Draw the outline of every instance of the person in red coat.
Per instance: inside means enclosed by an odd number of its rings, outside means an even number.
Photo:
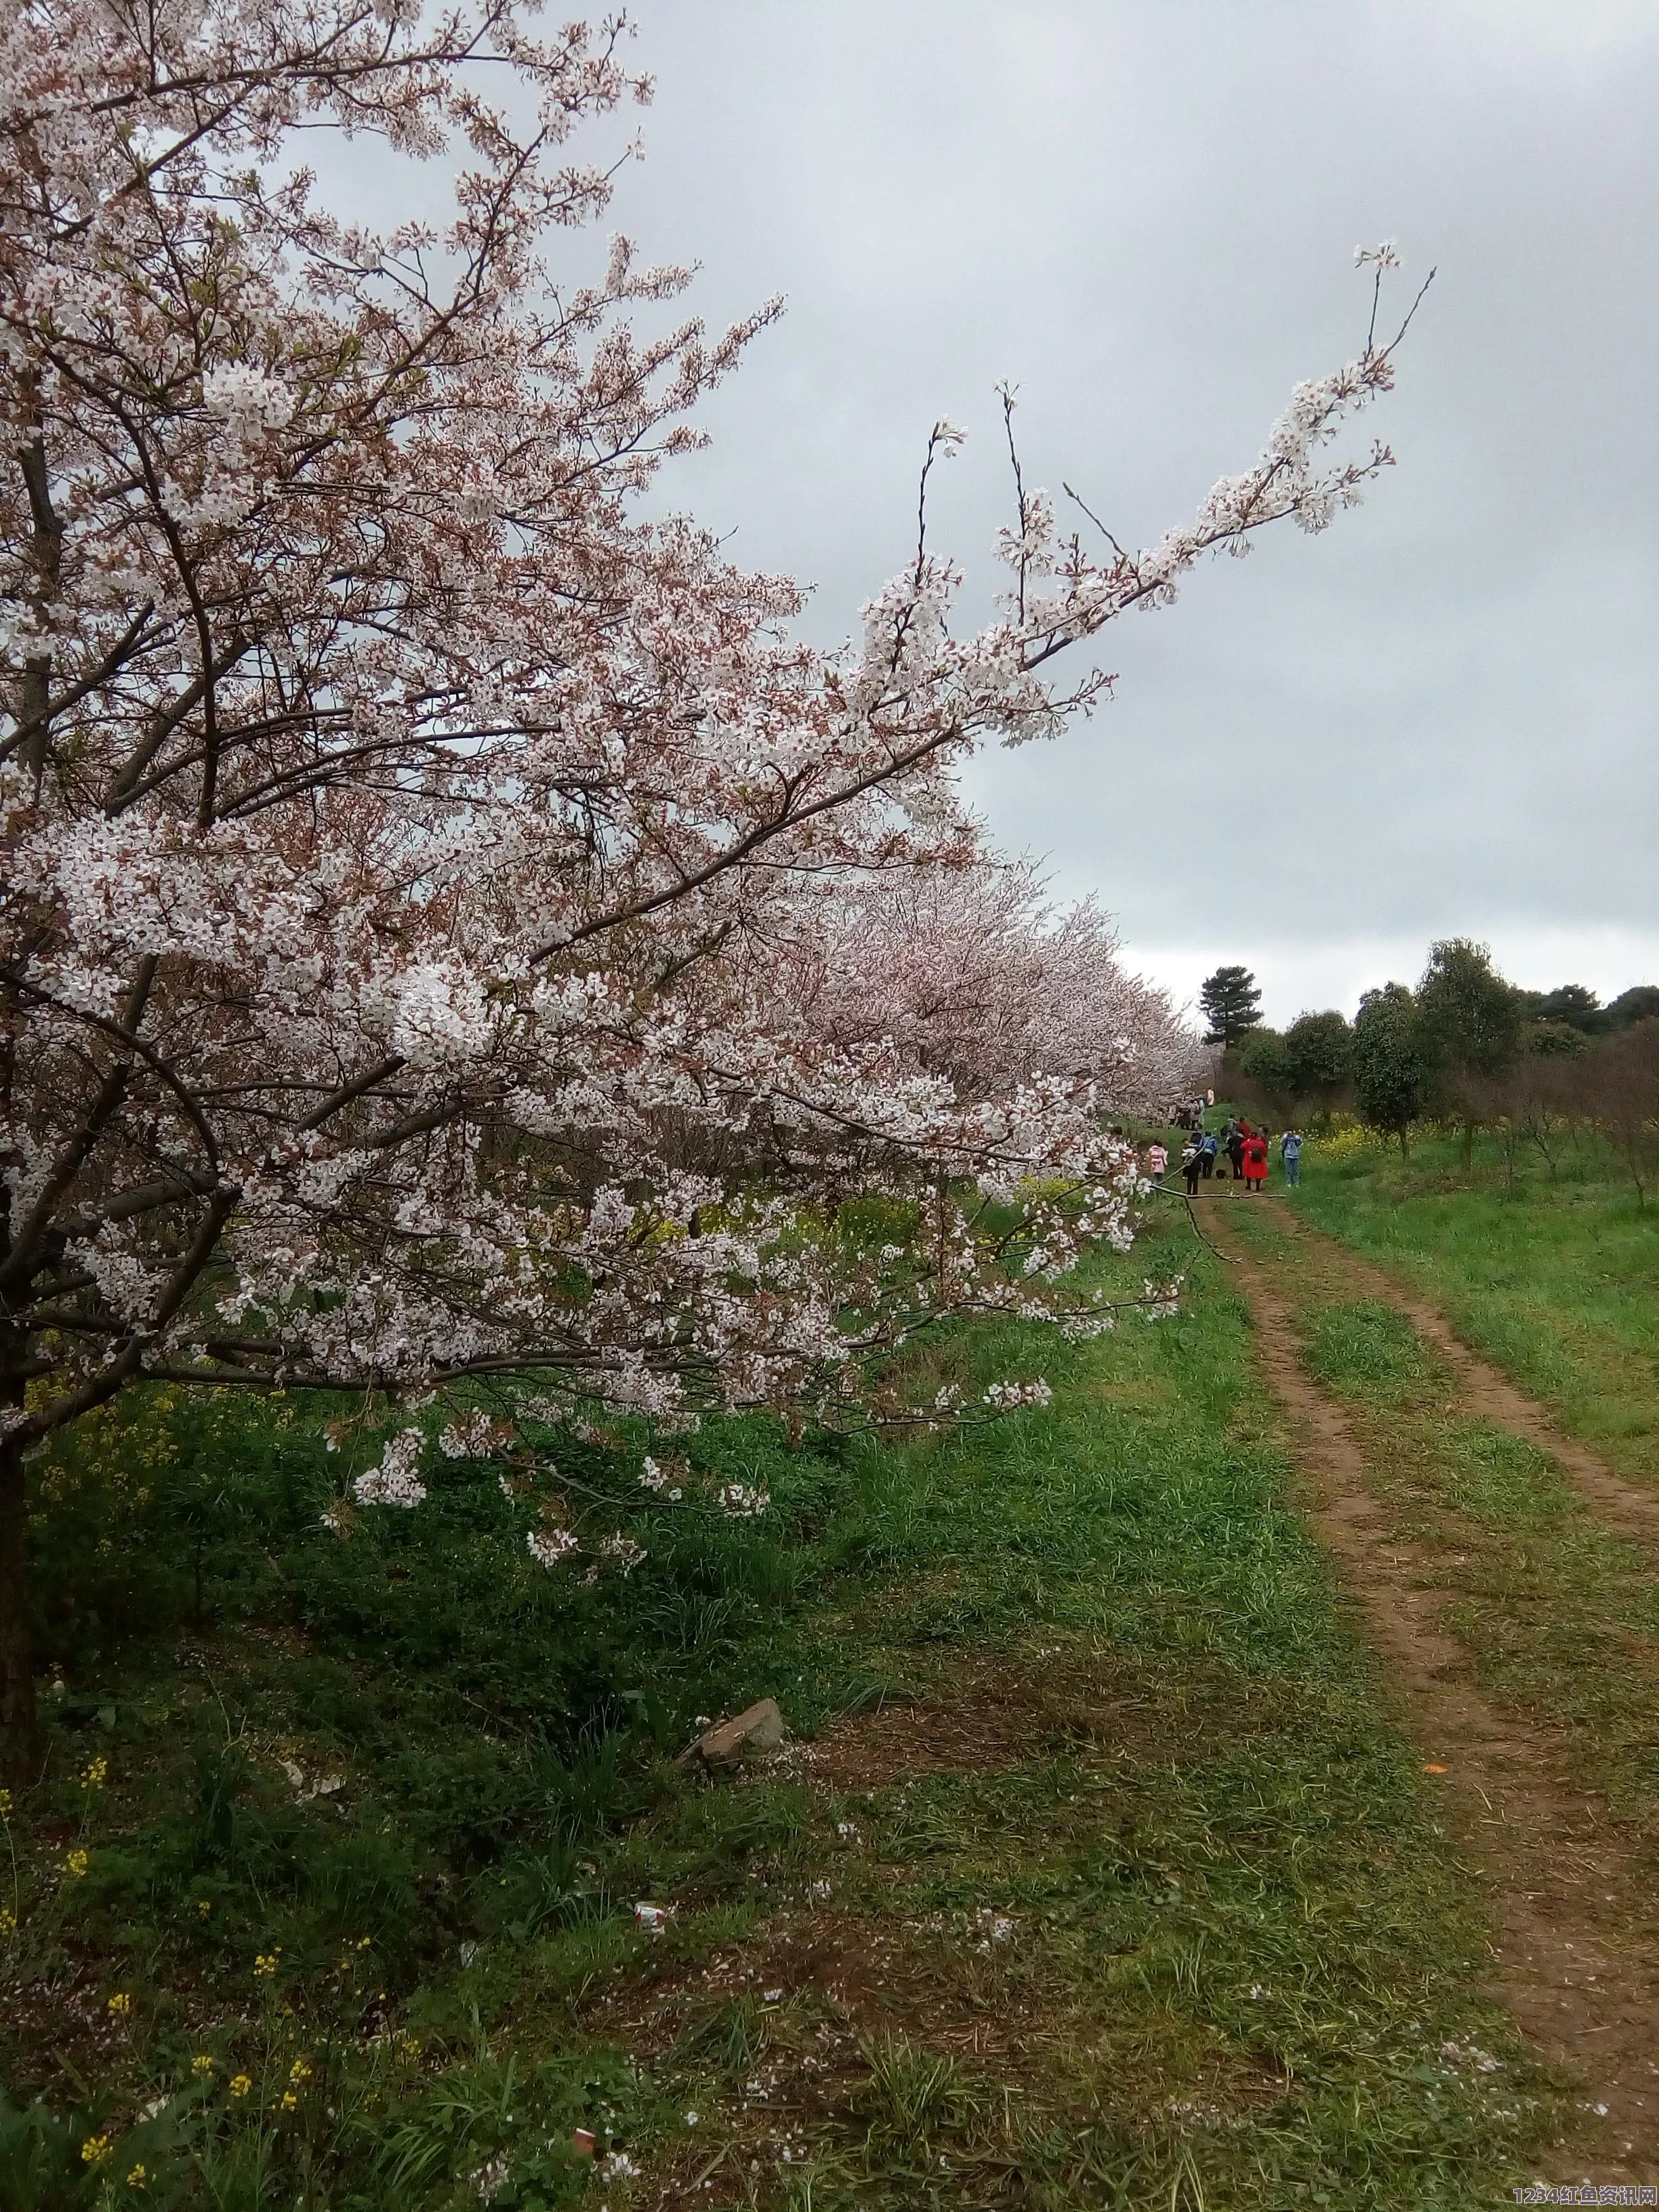
[[[1254,1132],[1246,1139],[1243,1148],[1243,1170],[1248,1193],[1254,1195],[1264,1187],[1267,1173],[1269,1152],[1268,1132],[1262,1130]]]

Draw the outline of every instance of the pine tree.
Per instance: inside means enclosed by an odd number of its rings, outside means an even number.
[[[1199,1000],[1207,1023],[1206,1042],[1230,1048],[1238,1037],[1261,1024],[1260,990],[1250,970],[1240,964],[1221,965],[1202,984]]]

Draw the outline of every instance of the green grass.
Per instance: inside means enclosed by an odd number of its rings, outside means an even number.
[[[1190,1273],[1184,1314],[1079,1347],[1012,1330],[964,1337],[945,1358],[968,1382],[1045,1371],[1054,1404],[951,1439],[788,1444],[766,1423],[712,1424],[690,1445],[695,1473],[769,1484],[773,1510],[755,1522],[628,1504],[646,1560],[593,1586],[532,1565],[489,1466],[447,1466],[419,1512],[365,1514],[346,1543],[319,1525],[337,1473],[299,1410],[149,1403],[58,1455],[37,1501],[52,1771],[9,1823],[18,1865],[0,2026],[0,2209],[135,2202],[194,2205],[386,2209],[507,2205],[699,2203],[887,2212],[917,2207],[1461,2207],[1498,2194],[1560,2126],[1560,2104],[1474,1988],[1482,1910],[1299,1519],[1240,1308],[1213,1262],[1167,1224],[1103,1279]],[[698,1720],[770,1692],[820,1753],[712,1786],[671,1764]],[[569,1480],[636,1502],[627,1454],[562,1438]],[[581,2125],[638,2166],[599,2191],[569,2138]],[[670,1908],[659,1931],[635,1923],[636,1899]]]
[[[1577,1151],[1569,1146],[1553,1176],[1542,1161],[1525,1166],[1512,1192],[1494,1146],[1477,1146],[1474,1176],[1464,1176],[1456,1139],[1425,1137],[1414,1141],[1409,1163],[1382,1146],[1328,1160],[1316,1141],[1304,1157],[1303,1189],[1290,1198],[1313,1221],[1434,1299],[1464,1338],[1559,1415],[1570,1430],[1629,1474],[1659,1481],[1659,1205],[1639,1206],[1632,1183],[1585,1141]]]

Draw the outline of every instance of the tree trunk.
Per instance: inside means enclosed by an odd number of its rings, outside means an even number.
[[[18,1790],[31,1786],[40,1775],[40,1749],[33,1663],[27,1612],[27,1525],[25,1462],[21,1440],[11,1435],[0,1440],[0,1751],[9,1784]]]

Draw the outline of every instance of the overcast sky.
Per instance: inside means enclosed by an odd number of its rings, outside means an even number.
[[[969,447],[940,486],[933,530],[986,592],[1008,489],[992,386],[1015,379],[1027,481],[1077,486],[1123,538],[1149,539],[1188,513],[1217,475],[1249,464],[1293,384],[1356,351],[1368,311],[1353,246],[1394,237],[1407,259],[1401,303],[1433,264],[1439,274],[1403,353],[1400,389],[1372,419],[1399,457],[1365,507],[1316,539],[1280,530],[1247,562],[1207,565],[1173,610],[1118,625],[1101,656],[1121,677],[1114,703],[1055,744],[989,756],[969,784],[1000,845],[1046,854],[1060,893],[1099,892],[1138,964],[1188,994],[1220,958],[1255,967],[1275,1020],[1418,970],[1434,935],[1483,937],[1516,981],[1585,980],[1607,994],[1659,975],[1656,359],[1659,357],[1659,7],[1601,0],[641,0],[636,59],[659,79],[641,166],[623,175],[613,218],[652,258],[699,260],[696,306],[714,324],[781,291],[789,310],[706,416],[716,443],[676,473],[672,495],[732,538],[733,557],[814,582],[813,633],[833,642],[906,553],[921,447],[941,413],[969,427]]]

